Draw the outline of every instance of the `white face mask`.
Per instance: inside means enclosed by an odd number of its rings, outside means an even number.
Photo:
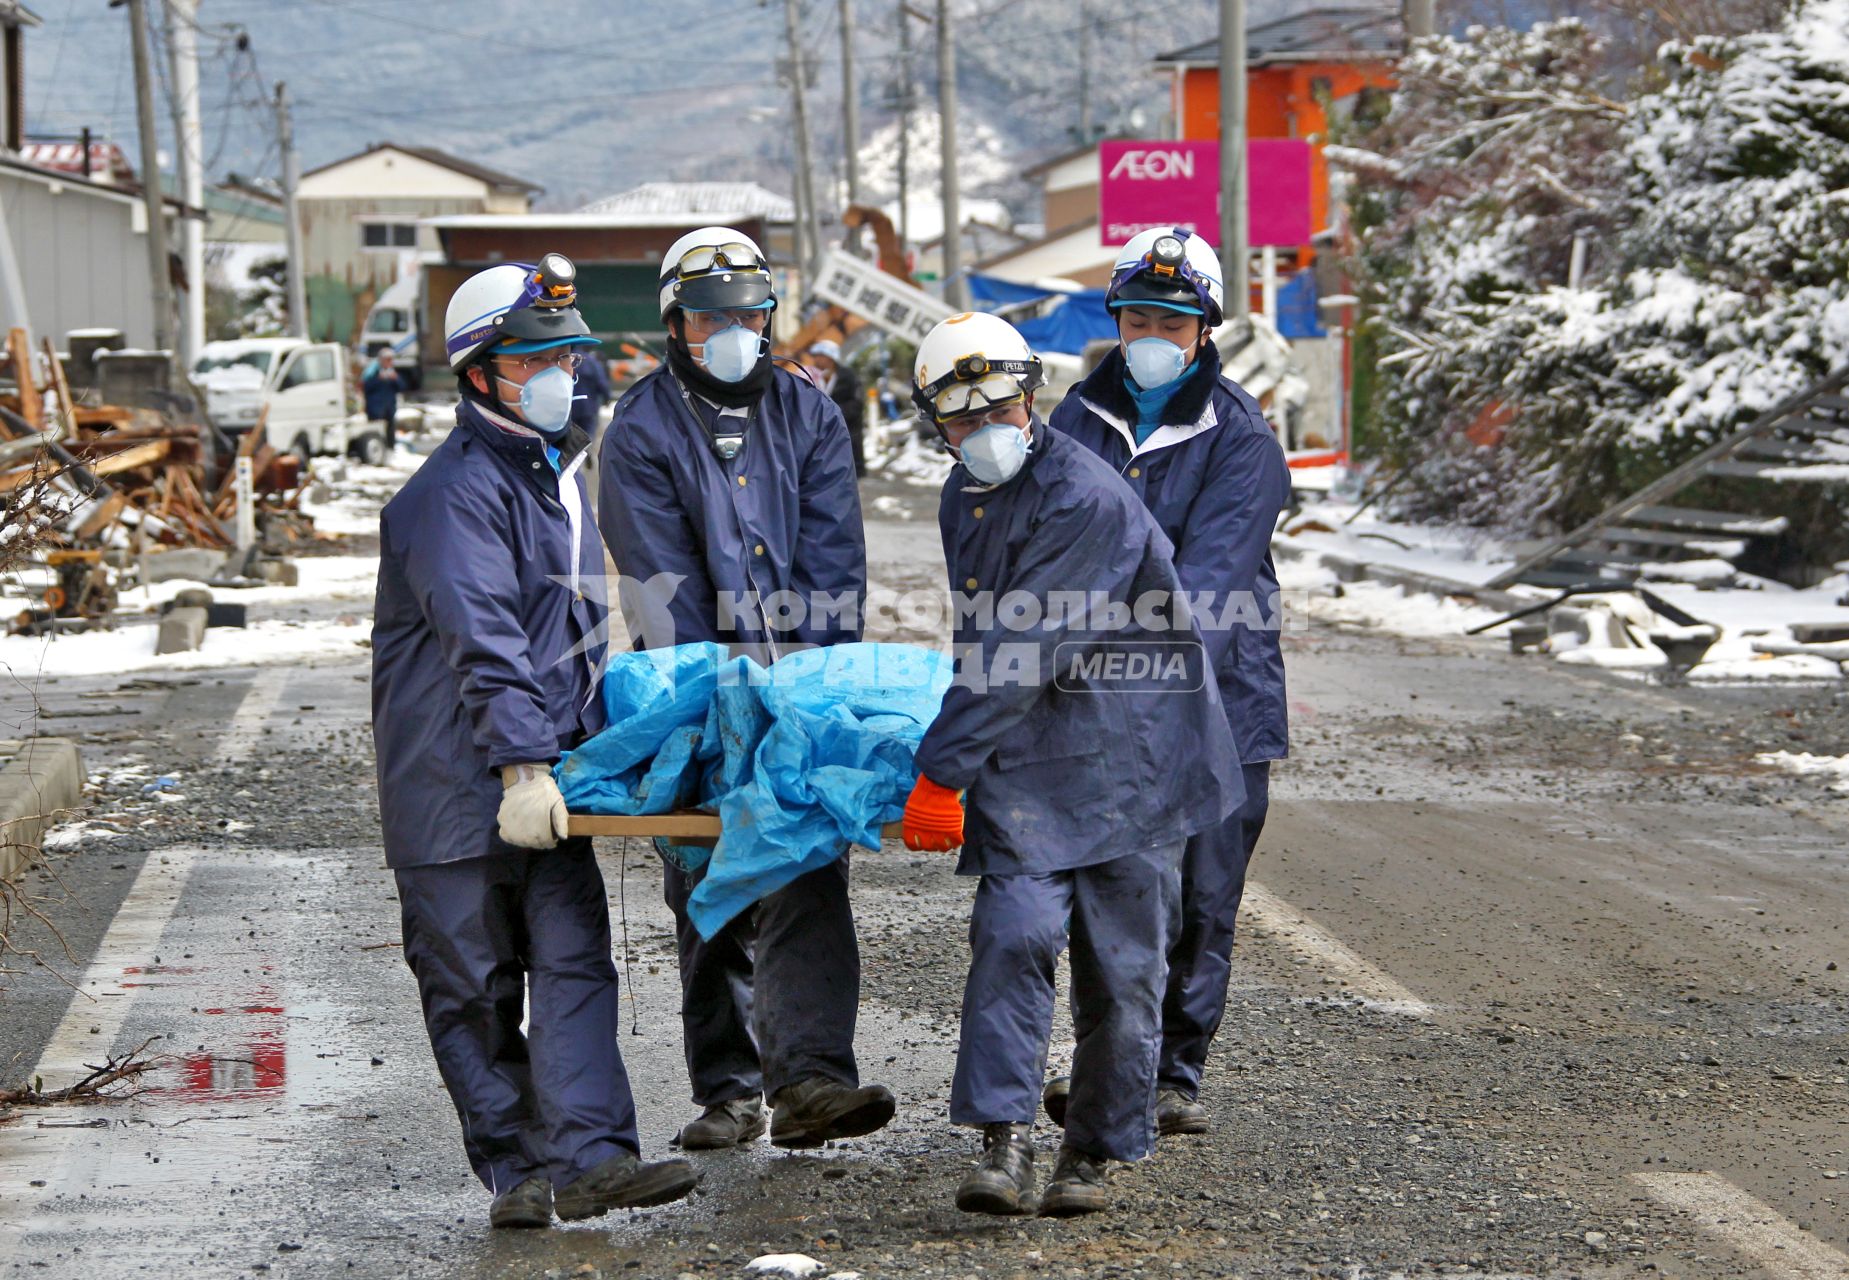
[[[518,408],[526,423],[546,435],[560,435],[569,424],[571,407],[576,395],[574,377],[561,366],[553,365],[535,374],[519,387]],[[497,376],[498,380],[513,386],[512,380]]]
[[[1149,336],[1128,343],[1124,350],[1130,376],[1143,391],[1153,391],[1165,386],[1182,376],[1189,363],[1190,350],[1161,337]]]
[[[990,421],[967,437],[957,450],[961,462],[975,480],[984,485],[999,485],[1013,478],[1022,469],[1029,450],[1029,442],[1024,427],[1004,421]]]
[[[700,361],[714,378],[727,383],[736,383],[745,379],[757,364],[765,344],[762,335],[741,325],[734,324],[708,337],[700,350]]]

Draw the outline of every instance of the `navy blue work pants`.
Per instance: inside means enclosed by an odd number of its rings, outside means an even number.
[[[684,1048],[694,1103],[706,1108],[735,1098],[773,1095],[785,1086],[818,1076],[857,1086],[858,1076],[853,1047],[860,988],[860,961],[849,897],[849,861],[845,851],[839,859],[804,875],[737,916],[710,940],[701,938],[685,907],[700,878],[664,856],[664,896],[675,917],[681,978]]]
[[[952,1090],[950,1119],[956,1124],[1031,1123],[1039,1105],[1054,1007],[1056,961],[1070,934],[1075,1047],[1064,1142],[1095,1157],[1132,1161],[1153,1149],[1157,1050],[1168,949],[1179,910],[1182,845],[1174,844],[1078,869],[1048,874],[986,875],[979,883],[970,925],[971,963],[963,1003],[961,1037]]]
[[[1196,1097],[1208,1051],[1221,1023],[1227,996],[1237,913],[1241,902],[1248,865],[1263,829],[1268,809],[1269,761],[1243,766],[1247,800],[1217,827],[1188,839],[1182,863],[1181,926],[1170,948],[1167,986],[1162,1010],[1159,1085]]]
[[[404,957],[415,975],[436,1063],[461,1120],[465,1149],[478,1178],[497,1196],[533,1176],[548,1176],[558,1189],[611,1156],[639,1150],[631,1089],[618,1046],[619,1006],[605,886],[588,839],[574,839],[544,851],[506,849],[483,857],[395,870],[403,918]]]

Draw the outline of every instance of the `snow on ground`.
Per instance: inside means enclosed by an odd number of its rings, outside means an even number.
[[[1287,615],[1306,615],[1319,621],[1351,624],[1407,636],[1426,637],[1454,635],[1500,616],[1496,610],[1465,604],[1449,597],[1407,592],[1398,587],[1375,582],[1340,583],[1332,571],[1313,559],[1281,561],[1277,567]]]
[[[370,467],[348,459],[316,458],[311,469],[316,481],[303,496],[300,509],[314,520],[317,532],[341,535],[368,535],[378,533],[380,509],[421,465],[427,453],[407,448],[403,436],[384,466]]]
[[[1833,681],[1843,678],[1844,668],[1836,659],[1815,654],[1765,651],[1792,648],[1794,624],[1849,624],[1849,576],[1842,573],[1808,590],[1742,575],[1723,561],[1696,561],[1674,567],[1679,581],[1648,581],[1648,591],[1719,631],[1717,640],[1687,676],[1693,682],[1724,684],[1763,681]],[[1364,513],[1350,525],[1351,505],[1313,502],[1286,525],[1281,538],[1310,551],[1473,586],[1487,583],[1513,563],[1509,547],[1476,529],[1399,524]],[[1454,634],[1501,615],[1497,612],[1430,596],[1412,596],[1378,584],[1347,584],[1340,599],[1327,598],[1331,576],[1311,559],[1279,565],[1285,588],[1307,590],[1310,615],[1333,621],[1349,621],[1410,635]],[[1551,635],[1546,647],[1560,662],[1646,676],[1669,670],[1668,656],[1647,637],[1683,631],[1654,613],[1635,593],[1575,597],[1571,607],[1610,614],[1629,627],[1612,623]],[[1553,593],[1523,586],[1513,593],[1544,601]]]
[[[244,628],[208,628],[201,650],[156,656],[157,624],[123,625],[114,630],[41,637],[14,636],[0,639],[0,669],[17,678],[72,675],[91,676],[146,670],[174,670],[306,662],[325,658],[352,659],[364,654],[373,625],[369,617],[362,620],[257,621]]]
[[[938,448],[935,441],[928,441],[918,432],[916,418],[908,417],[870,424],[865,441],[869,472],[888,478],[935,487],[940,487],[954,465],[953,460]]]
[[[1776,767],[1791,773],[1808,776],[1819,776],[1830,779],[1831,790],[1849,793],[1849,756],[1839,757],[1822,756],[1809,753],[1778,752],[1762,753],[1756,757],[1757,762]]]

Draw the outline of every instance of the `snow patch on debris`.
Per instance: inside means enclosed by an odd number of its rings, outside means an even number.
[[[16,675],[90,675],[145,670],[178,670],[307,662],[319,659],[356,659],[365,654],[373,626],[370,620],[263,621],[244,628],[213,628],[206,631],[203,646],[197,651],[164,655],[155,654],[158,626],[148,625],[54,637],[7,637],[0,640],[0,667]]]
[[[85,822],[58,825],[46,832],[39,843],[44,852],[63,852],[78,849],[87,842],[120,838],[125,833],[112,827]]]
[[[1779,751],[1756,755],[1756,761],[1795,774],[1829,779],[1831,790],[1849,793],[1849,756],[1835,757]]]
[[[824,1264],[806,1255],[798,1254],[771,1254],[754,1258],[746,1264],[746,1270],[760,1274],[788,1277],[792,1280],[806,1280],[827,1270]],[[859,1272],[834,1272],[826,1276],[824,1280],[859,1280]]]
[[[1425,593],[1408,592],[1399,587],[1372,582],[1340,583],[1330,569],[1309,560],[1286,561],[1278,566],[1287,630],[1293,617],[1307,616],[1318,621],[1356,625],[1412,637],[1456,636],[1499,615],[1496,611]]]

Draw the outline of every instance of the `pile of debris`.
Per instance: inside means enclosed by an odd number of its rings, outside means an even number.
[[[199,576],[226,585],[282,579],[289,547],[316,537],[311,519],[299,510],[306,481],[302,461],[267,444],[261,421],[235,441],[199,421],[161,409],[80,402],[49,339],[35,353],[23,328],[8,334],[3,370],[10,375],[10,391],[0,386],[0,567],[12,576],[29,569],[42,603],[11,622],[12,634],[110,625],[118,590],[136,580]],[[161,557],[180,549],[193,553],[164,564]]]

